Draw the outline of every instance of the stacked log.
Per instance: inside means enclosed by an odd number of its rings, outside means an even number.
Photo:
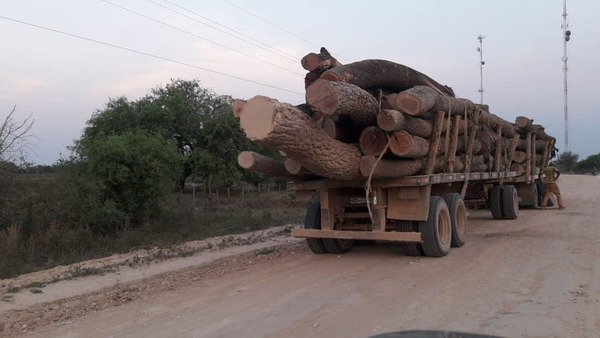
[[[301,65],[309,72],[305,80],[306,90],[306,103],[296,106],[263,96],[257,96],[248,100],[235,100],[232,109],[247,137],[256,142],[275,148],[287,158],[280,163],[253,153],[242,152],[238,161],[242,167],[272,175],[298,179],[323,178],[338,180],[363,180],[368,177],[393,178],[413,175],[456,172],[509,171],[531,175],[545,166],[552,156],[555,139],[545,133],[543,126],[535,124],[527,117],[519,116],[513,124],[490,112],[489,106],[474,103],[468,99],[456,97],[452,89],[409,67],[385,60],[365,60],[343,65],[324,48],[318,53],[310,53],[301,59]]]

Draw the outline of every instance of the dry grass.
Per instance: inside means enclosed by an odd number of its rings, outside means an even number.
[[[53,212],[62,206],[51,205],[52,201],[35,199],[31,199],[26,204],[29,224],[13,224],[0,230],[0,279],[13,277],[21,274],[50,268],[137,249],[158,246],[169,246],[192,240],[197,240],[229,234],[235,234],[264,229],[274,226],[302,222],[306,206],[293,204],[285,191],[273,191],[268,193],[245,193],[244,197],[238,196],[211,198],[188,194],[174,194],[169,197],[155,219],[134,228],[126,227],[108,235],[102,235],[94,232],[88,227],[70,223],[56,217]],[[65,203],[64,199],[55,202]]]

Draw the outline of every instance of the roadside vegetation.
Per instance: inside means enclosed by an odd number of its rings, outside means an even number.
[[[218,95],[202,87],[198,81],[174,80],[165,86],[152,89],[149,94],[137,100],[121,97],[109,100],[105,107],[94,112],[81,136],[72,146],[70,155],[51,166],[29,165],[23,158],[32,122],[31,117],[23,122],[13,121],[11,111],[4,124],[13,126],[0,131],[0,140],[14,140],[1,148],[0,159],[0,279],[38,270],[151,246],[170,246],[185,241],[250,231],[302,221],[305,206],[293,204],[293,198],[285,192],[285,182],[243,170],[237,164],[237,154],[243,150],[252,150],[277,158],[279,154],[251,142],[245,137],[231,111],[231,97]]]

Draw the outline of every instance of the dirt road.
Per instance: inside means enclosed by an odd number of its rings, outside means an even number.
[[[559,181],[567,210],[521,210],[518,220],[494,221],[487,210],[470,211],[469,236],[465,247],[454,249],[444,258],[410,257],[400,254],[397,245],[383,243],[370,246],[357,246],[345,255],[313,255],[303,243],[292,243],[223,260],[216,264],[180,270],[58,302],[37,305],[12,316],[23,316],[23,323],[31,323],[33,317],[53,312],[57,317],[47,325],[19,327],[26,335],[44,337],[304,337],[364,337],[387,332],[416,329],[452,330],[510,337],[599,337],[600,327],[600,177],[563,175]],[[6,328],[4,334],[14,333]]]

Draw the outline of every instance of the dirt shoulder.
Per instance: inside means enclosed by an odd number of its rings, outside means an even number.
[[[68,321],[91,312],[114,306],[118,306],[148,294],[168,290],[209,275],[220,275],[248,264],[255,264],[285,254],[300,241],[289,236],[292,224],[243,234],[217,237],[199,241],[193,241],[167,248],[156,248],[131,252],[54,268],[0,281],[0,336],[28,332],[40,326]],[[185,271],[191,268],[196,272]]]

